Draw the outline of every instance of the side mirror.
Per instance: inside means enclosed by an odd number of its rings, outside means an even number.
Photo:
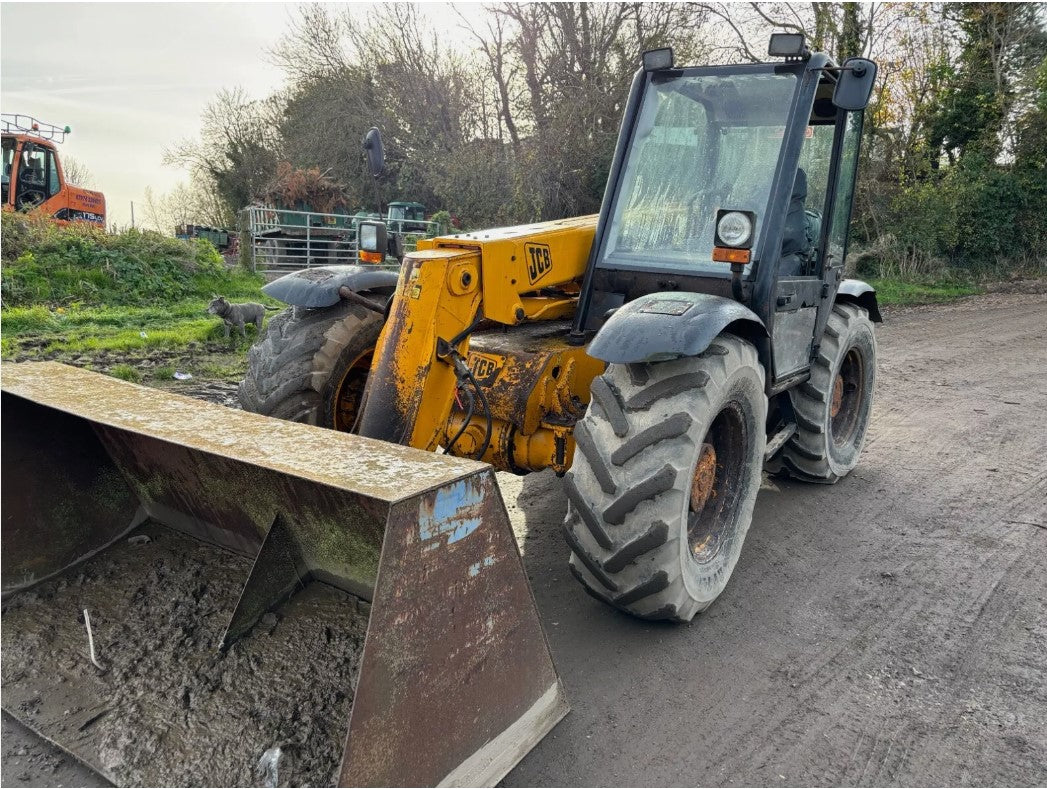
[[[388,245],[387,227],[383,221],[361,221],[358,226],[357,236],[358,244],[358,257],[361,262],[372,263],[380,263],[384,262]]]
[[[855,111],[865,109],[870,99],[877,72],[877,66],[874,61],[862,58],[852,57],[845,61],[840,72],[840,76],[833,95],[833,102],[835,106],[846,111]]]
[[[380,132],[378,128],[372,127],[364,137],[362,145],[367,160],[368,170],[373,178],[378,178],[382,173],[384,169],[384,150]]]

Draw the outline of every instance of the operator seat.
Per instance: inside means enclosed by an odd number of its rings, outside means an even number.
[[[810,273],[808,270],[820,231],[820,217],[817,213],[806,210],[805,203],[807,196],[807,175],[802,168],[798,167],[784,225],[782,248],[779,264],[779,274],[786,276],[802,276]]]

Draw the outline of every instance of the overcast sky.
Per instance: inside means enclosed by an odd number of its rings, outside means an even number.
[[[27,114],[57,125],[70,125],[74,131],[60,150],[82,162],[93,173],[94,187],[106,193],[109,219],[122,225],[130,221],[130,202],[135,200],[137,220],[147,185],[159,196],[186,178],[184,173],[161,164],[164,147],[197,132],[201,112],[220,88],[242,86],[252,97],[263,98],[282,84],[281,72],[267,62],[266,50],[278,41],[296,12],[296,3],[19,3],[3,2],[0,6],[0,106],[3,112]],[[437,28],[454,29],[453,13],[444,4],[424,5],[425,14]],[[351,6],[354,13],[367,13],[365,3]]]

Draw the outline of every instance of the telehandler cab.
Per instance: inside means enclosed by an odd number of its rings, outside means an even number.
[[[631,88],[599,216],[441,237],[420,244],[398,274],[361,266],[291,274],[266,286],[266,293],[294,306],[272,320],[266,337],[252,349],[240,394],[245,409],[487,462],[516,474],[550,468],[563,475],[569,504],[565,527],[573,572],[594,596],[641,617],[688,621],[720,595],[740,554],[764,468],[810,482],[836,482],[855,466],[864,441],[874,385],[876,345],[871,322],[881,320],[872,287],[842,276],[863,117],[876,73],[875,62],[853,57],[840,66],[806,48],[803,35],[772,35],[769,55],[782,59],[763,64],[678,68],[669,49],[647,52]],[[380,228],[365,236],[384,251]]]

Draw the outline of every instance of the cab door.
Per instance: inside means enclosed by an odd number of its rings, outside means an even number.
[[[773,339],[775,381],[785,381],[809,369],[822,291],[821,270],[824,258],[821,242],[821,229],[827,210],[832,153],[834,147],[835,125],[832,118],[822,119],[814,112],[804,132],[795,179],[789,199],[778,266],[778,281],[774,304]]]
[[[58,177],[54,154],[49,148],[29,142],[23,142],[17,157],[17,175],[13,185],[14,197],[14,209],[19,210],[26,210],[41,206],[61,190],[61,183]]]
[[[864,114],[863,110],[845,112],[841,110],[837,125],[834,158],[834,168],[830,176],[831,192],[828,196],[826,214],[828,221],[823,222],[821,244],[825,258],[820,277],[824,283],[815,328],[813,354],[822,335],[834,303],[839,286],[844,277],[844,266],[847,248],[849,229],[855,191]]]
[[[62,209],[68,209],[67,193],[63,192],[63,181],[59,164],[57,152],[51,149],[46,149],[44,159],[45,181],[44,187],[46,196],[43,207],[49,215],[54,216]]]
[[[14,190],[16,186],[16,175],[15,163],[17,156],[17,146],[15,137],[6,137],[2,138],[2,156],[3,160],[2,183],[0,190],[2,197],[0,201],[5,208],[13,208]]]
[[[861,113],[831,109],[832,116],[819,118],[818,109],[828,110],[832,105],[827,99],[816,102],[800,153],[798,177],[807,183],[802,200],[792,199],[790,205],[794,208],[801,202],[802,218],[791,216],[787,221],[786,237],[780,262],[773,328],[773,350],[776,382],[781,382],[807,371],[828,318],[842,274],[857,165],[858,146],[861,130]],[[797,224],[804,230],[797,249]]]

